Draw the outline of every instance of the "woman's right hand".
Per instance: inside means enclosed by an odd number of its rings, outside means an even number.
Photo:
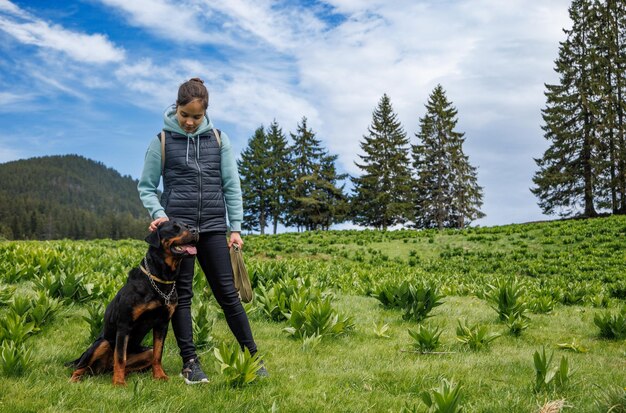
[[[151,222],[149,226],[149,228],[150,232],[154,232],[160,224],[164,222],[169,221],[169,218],[167,217],[159,217]]]

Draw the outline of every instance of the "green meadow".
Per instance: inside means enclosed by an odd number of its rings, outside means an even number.
[[[182,366],[172,331],[167,337],[163,368],[171,378],[166,382],[152,380],[150,372],[130,374],[127,387],[112,387],[110,375],[84,378],[80,383],[69,383],[71,370],[62,364],[79,356],[90,343],[105,306],[125,280],[127,271],[141,261],[147,246],[141,241],[0,241],[0,412],[371,412],[618,412],[626,410],[626,216],[587,220],[573,220],[444,231],[334,231],[245,236],[244,254],[255,291],[255,301],[245,305],[269,378],[254,379],[252,364],[219,366],[214,350],[227,348],[235,343],[199,269],[195,278],[194,321],[203,365],[211,383],[187,387],[178,375]]]

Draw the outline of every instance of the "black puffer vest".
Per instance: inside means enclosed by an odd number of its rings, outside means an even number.
[[[164,191],[160,201],[166,214],[198,229],[199,232],[226,232],[225,204],[222,190],[220,146],[211,130],[193,138],[173,132],[165,131],[165,162],[163,174],[163,183]]]

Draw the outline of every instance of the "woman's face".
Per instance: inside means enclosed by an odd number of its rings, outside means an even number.
[[[180,126],[186,133],[191,133],[195,132],[202,122],[205,114],[205,109],[199,99],[196,99],[183,106],[179,105],[177,108],[176,113],[177,119]]]

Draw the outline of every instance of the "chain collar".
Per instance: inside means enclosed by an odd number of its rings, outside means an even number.
[[[176,282],[174,281],[168,281],[162,280],[152,274],[146,257],[144,256],[143,262],[143,266],[140,265],[141,270],[146,274],[152,286],[156,291],[165,301],[165,305],[169,305],[171,300],[172,296],[176,290],[175,286]],[[172,286],[171,290],[167,295],[160,290],[154,281],[156,280],[161,283],[166,284],[171,284]]]

